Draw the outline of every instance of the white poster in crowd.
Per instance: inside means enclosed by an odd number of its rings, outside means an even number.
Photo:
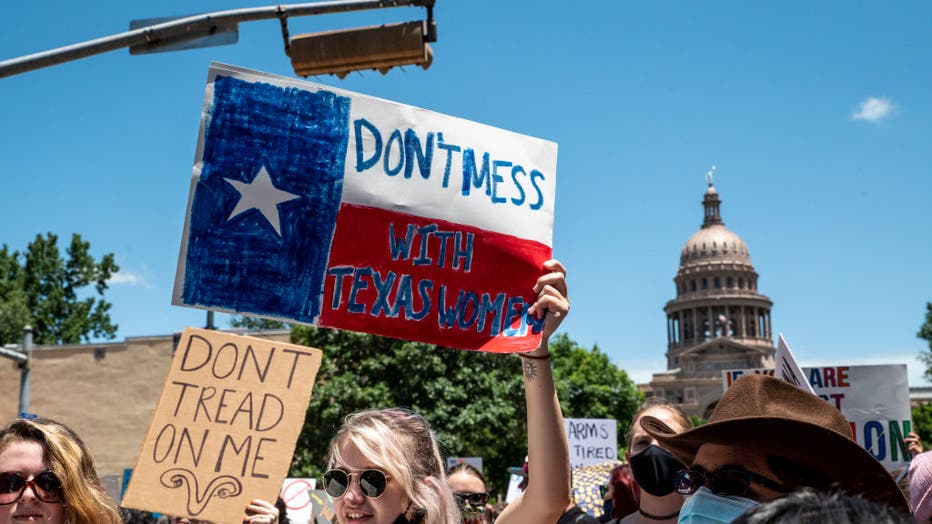
[[[465,463],[479,471],[481,473],[483,473],[483,462],[482,457],[447,457],[447,468],[449,469],[462,463]]]
[[[571,467],[575,467],[601,463],[617,459],[617,421],[613,419],[599,419],[565,418],[564,423],[567,437]]]
[[[283,483],[282,490],[280,495],[286,507],[286,515],[291,523],[307,524],[311,522],[312,518],[312,508],[311,494],[314,490],[316,486],[316,478],[286,478]]]
[[[519,486],[524,477],[519,475],[511,474],[509,480],[508,489],[507,487],[505,502],[510,503],[516,499],[521,492]]]
[[[903,364],[881,365],[804,367],[801,371],[816,394],[839,409],[849,422],[853,438],[890,470],[905,466],[909,457],[903,440],[911,430],[911,412],[909,398],[907,366]],[[723,385],[726,390],[741,374],[756,373],[773,374],[773,370],[765,369],[723,370]]]
[[[785,381],[816,395],[816,393],[806,380],[803,372],[794,357],[781,332],[778,338],[778,345],[774,356],[775,364],[775,371],[778,377]]]

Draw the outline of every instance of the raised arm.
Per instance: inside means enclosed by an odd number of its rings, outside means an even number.
[[[539,296],[528,312],[538,318],[545,318],[540,346],[532,351],[521,355],[527,410],[529,478],[526,491],[509,505],[497,520],[495,524],[519,524],[532,522],[551,523],[556,521],[570,502],[569,457],[562,415],[554,386],[549,357],[549,339],[569,311],[569,305],[564,265],[555,260],[544,262],[545,274],[537,281],[534,290]]]

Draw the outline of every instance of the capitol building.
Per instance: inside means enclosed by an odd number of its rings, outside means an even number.
[[[758,275],[752,263],[747,245],[738,235],[726,228],[721,215],[721,200],[709,174],[703,201],[704,215],[701,228],[687,240],[681,252],[679,267],[674,280],[677,295],[664,306],[667,320],[667,370],[654,375],[644,390],[650,395],[663,397],[681,407],[689,414],[707,418],[723,393],[722,370],[773,367],[774,346],[772,339],[771,314],[772,301],[758,291]]]

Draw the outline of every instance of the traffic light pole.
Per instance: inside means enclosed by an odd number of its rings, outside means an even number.
[[[320,2],[238,9],[201,14],[160,23],[117,34],[16,58],[0,61],[0,78],[6,77],[130,46],[147,45],[155,46],[162,41],[176,42],[209,36],[222,27],[232,26],[237,23],[277,18],[282,21],[283,27],[288,17],[295,17],[405,6],[426,7],[431,11],[435,0],[333,0]]]
[[[23,349],[26,357],[25,361],[20,364],[21,370],[20,392],[18,413],[22,416],[29,411],[31,380],[31,371],[33,344],[33,333],[32,326],[24,326]]]
[[[21,372],[19,407],[19,413],[28,413],[30,384],[31,361],[33,342],[33,332],[31,326],[26,325],[23,331],[23,343],[22,347],[15,350],[0,347],[0,356],[17,362]]]

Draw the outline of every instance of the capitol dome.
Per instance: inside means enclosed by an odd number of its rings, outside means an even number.
[[[758,275],[751,261],[747,245],[738,235],[726,228],[720,213],[721,200],[712,182],[711,171],[707,176],[708,185],[702,200],[704,216],[701,228],[690,237],[681,250],[679,267],[674,280],[677,295],[663,307],[667,317],[667,371],[655,375],[649,386],[653,394],[666,398],[692,414],[708,416],[722,393],[722,372],[729,370],[773,367],[774,349],[772,339],[771,313],[772,301],[758,291]]]
[[[702,228],[688,239],[681,252],[680,265],[696,261],[725,261],[751,264],[748,248],[742,239],[736,234],[729,230],[722,224],[715,224]]]

